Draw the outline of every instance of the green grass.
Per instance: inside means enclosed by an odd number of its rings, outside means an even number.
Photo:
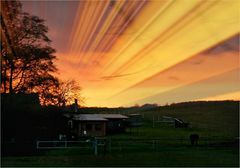
[[[103,154],[103,151],[100,147],[98,156],[93,156],[93,149],[79,150],[81,149],[63,149],[46,151],[40,156],[18,157],[2,157],[2,166],[66,166],[84,166],[82,167],[91,166],[145,166],[156,166],[160,167],[175,166],[175,167],[184,166],[192,167],[196,166],[235,167],[239,167],[239,152],[238,145],[235,138],[239,136],[238,127],[239,129],[239,115],[238,108],[223,105],[221,106],[214,106],[185,108],[181,107],[175,108],[164,108],[156,110],[141,112],[144,116],[144,126],[139,128],[132,129],[131,134],[129,129],[125,134],[112,135],[108,137],[111,141],[112,146],[110,152],[109,148],[106,155]],[[163,116],[168,116],[180,118],[191,123],[191,127],[184,129],[171,126],[156,124],[154,128],[152,122],[153,115],[157,118]],[[197,133],[200,135],[199,146],[191,146],[189,143],[189,135],[192,133]],[[161,139],[155,143],[157,144],[152,143],[152,139]],[[135,141],[138,139],[145,139],[142,141]]]
[[[195,148],[187,147],[176,147],[174,148],[164,148],[157,152],[133,152],[120,152],[111,154],[95,156],[91,154],[84,154],[86,155],[77,154],[78,152],[73,150],[71,151],[65,150],[65,152],[59,151],[62,155],[56,154],[58,155],[51,155],[35,157],[13,157],[3,158],[2,162],[4,166],[55,166],[53,167],[60,166],[145,166],[143,167],[150,166],[193,166],[224,166],[222,167],[237,166],[238,164],[238,159],[237,150],[234,150],[226,148],[209,148],[193,147]]]

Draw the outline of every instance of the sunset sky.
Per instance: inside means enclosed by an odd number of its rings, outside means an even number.
[[[79,82],[82,88],[82,96],[86,98],[85,106],[106,106],[111,107],[139,105],[147,103],[156,103],[163,105],[167,103],[202,100],[222,100],[229,99],[240,100],[240,62],[239,57],[240,1],[236,0],[134,0],[127,1],[119,0],[104,0],[100,1],[86,0],[84,1],[23,1],[23,10],[46,20],[46,24],[49,28],[49,36],[52,41],[52,45],[57,51],[57,57],[56,64],[59,71],[57,75],[61,80],[69,80],[73,79]]]

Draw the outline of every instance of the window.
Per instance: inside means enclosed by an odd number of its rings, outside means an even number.
[[[86,130],[92,130],[92,124],[86,124]]]
[[[95,127],[96,132],[97,131],[101,131],[102,129],[102,128],[101,124],[96,124]]]
[[[68,126],[69,128],[73,128],[73,121],[71,120],[68,121]]]

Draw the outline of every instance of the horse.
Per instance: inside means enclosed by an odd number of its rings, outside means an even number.
[[[191,134],[190,137],[191,145],[198,145],[199,135],[197,134]]]

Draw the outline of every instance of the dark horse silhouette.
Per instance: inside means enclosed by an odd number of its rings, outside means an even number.
[[[199,135],[197,134],[191,134],[190,137],[191,145],[198,145]]]

